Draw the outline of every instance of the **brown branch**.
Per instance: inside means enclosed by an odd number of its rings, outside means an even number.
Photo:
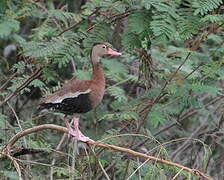
[[[173,166],[181,169],[196,175],[203,178],[210,180],[212,180],[212,178],[201,172],[197,170],[193,169],[187,167],[174,162],[152,156],[138,152],[134,151],[130,149],[117,146],[104,143],[96,142],[87,142],[87,144],[94,146],[110,149],[112,149],[116,151],[123,152],[133,156],[144,158],[147,160],[149,160]],[[18,133],[10,139],[8,143],[3,147],[1,149],[0,159],[1,158],[6,156],[3,154],[9,154],[11,148],[20,138],[29,134],[44,130],[49,129],[60,131],[65,133],[69,133],[68,132],[67,128],[60,126],[52,124],[45,124],[37,126],[30,128]]]
[[[17,95],[20,91],[27,87],[34,79],[38,78],[41,74],[41,72],[42,68],[38,69],[37,69],[27,80],[12,93],[5,98],[4,101],[0,102],[0,106],[1,106],[7,102],[13,97]]]
[[[19,164],[16,159],[11,156],[12,155],[7,154],[6,157],[8,157],[12,162],[18,174],[19,178],[19,180],[22,180],[22,172]]]
[[[159,130],[153,135],[154,137],[165,131],[166,131],[173,127],[177,125],[186,119],[192,116],[196,113],[201,109],[203,108],[199,108],[193,109],[191,108],[179,118],[178,122],[173,122],[169,124],[164,127],[163,127]],[[220,96],[222,97],[217,97],[213,99],[204,105],[203,107],[207,107],[220,101],[223,100],[224,96]],[[149,139],[144,139],[133,146],[133,149],[135,149],[140,146],[144,145],[145,143],[149,141]]]
[[[14,73],[13,73],[1,87],[0,86],[0,91],[2,91],[6,88],[8,84],[18,73],[16,72]]]
[[[110,23],[114,23],[116,21],[124,18],[128,16],[132,10],[129,10],[129,11],[116,15],[113,16],[108,18],[108,19],[112,19]],[[59,36],[66,32],[67,31],[68,31],[74,28],[79,25],[85,20],[87,19],[83,19],[78,22],[66,28],[57,35],[58,36]],[[99,7],[89,15],[86,17],[89,18],[98,13],[101,7]],[[94,24],[85,31],[88,32],[94,28],[96,24]]]
[[[148,110],[148,109],[150,110],[152,106],[165,96],[167,93],[165,91],[166,88],[170,83],[176,75],[178,72],[186,62],[191,54],[191,52],[189,52],[182,63],[179,66],[170,78],[166,81],[159,94],[153,101],[154,102],[151,102],[139,112],[142,113]]]
[[[60,32],[57,36],[60,36],[67,31],[68,31],[74,28],[79,25],[84,21],[82,20],[81,20],[76,23],[72,25],[67,28],[66,28]]]
[[[118,16],[117,17],[112,19],[110,23],[114,23],[116,21],[124,18],[130,15],[130,11],[129,11],[127,12],[126,12]],[[114,17],[115,17],[115,16],[114,15]]]
[[[22,156],[20,155],[34,154],[41,153],[45,153],[47,152],[41,149],[26,148],[24,147],[12,147],[14,148],[10,149],[10,155],[13,157]]]
[[[68,31],[74,28],[79,25],[85,20],[87,19],[83,19],[74,24],[66,28],[57,35],[58,36],[59,36],[66,32],[67,31]],[[86,17],[89,18],[95,14],[98,13],[98,12],[100,8],[99,6],[97,9],[96,7],[96,10],[91,13],[91,14]]]
[[[170,78],[171,79],[168,79],[161,90],[160,94],[159,94],[155,100],[154,99],[153,104],[158,102],[165,94],[164,91],[169,84],[177,74],[178,72],[182,67],[188,59],[191,54],[191,52],[189,52],[184,60],[179,66]]]

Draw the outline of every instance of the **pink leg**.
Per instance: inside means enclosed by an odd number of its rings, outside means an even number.
[[[79,118],[74,117],[73,120],[74,125],[74,129],[71,128],[69,124],[68,120],[65,116],[64,120],[65,118],[65,122],[68,129],[69,130],[69,134],[73,136],[74,137],[76,137],[74,138],[83,142],[94,141],[88,137],[84,136],[81,131],[80,132],[78,125],[79,127]]]

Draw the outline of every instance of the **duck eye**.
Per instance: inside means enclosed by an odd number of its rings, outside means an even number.
[[[106,48],[106,46],[102,46],[102,48]]]

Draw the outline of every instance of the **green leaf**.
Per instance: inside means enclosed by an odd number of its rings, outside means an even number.
[[[219,23],[220,24],[224,22],[224,15],[220,14],[209,14],[207,15],[201,19],[201,22],[206,22]]]
[[[165,115],[162,107],[158,105],[154,106],[153,107],[149,113],[147,118],[152,126],[153,127],[155,128],[159,126],[159,124],[164,124],[166,121],[166,117]]]
[[[134,48],[140,48],[142,45],[142,41],[143,41],[147,40],[147,44],[151,44],[149,36],[150,37],[152,34],[152,32],[150,28],[150,24],[152,20],[152,14],[151,10],[143,10],[139,11],[136,11],[131,14],[128,19],[129,20],[128,29],[125,31],[123,41],[122,39],[122,43],[125,47]]]
[[[85,79],[83,80],[91,79],[91,73],[89,71],[77,70],[76,74],[79,79]]]
[[[197,83],[198,84],[193,84],[190,88],[193,92],[198,93],[207,93],[214,97],[219,94],[220,94],[221,90],[222,90],[221,88],[208,85],[205,85]]]
[[[118,73],[118,74],[120,73],[124,74],[122,73],[128,73],[128,71],[125,65],[117,60],[109,59],[111,60],[107,59],[103,59],[102,62],[103,66],[104,66],[112,73]]]
[[[0,21],[0,38],[5,38],[12,34],[13,33],[17,32],[18,30],[19,32],[20,26],[20,22],[15,20],[9,20],[5,21]]]
[[[0,174],[3,174],[3,176],[10,179],[11,180],[18,180],[18,173],[17,172],[4,170],[5,171],[0,171]]]
[[[207,14],[208,12],[213,10],[219,7],[223,2],[223,0],[194,0],[192,4],[193,8],[197,9],[195,10],[194,15],[200,14],[203,15]]]
[[[107,92],[117,100],[120,102],[127,102],[127,96],[126,98],[125,93],[123,89],[117,86],[110,86],[112,87],[108,87],[107,91],[109,91]]]
[[[111,113],[103,115],[99,120],[99,121],[104,120],[115,120],[113,119],[122,120],[130,120],[135,119],[133,120],[138,120],[139,116],[136,112],[130,111],[126,111],[128,112],[116,113]]]
[[[30,84],[30,86],[32,86],[41,88],[45,86],[44,82],[42,82],[42,81],[38,79],[34,79]]]

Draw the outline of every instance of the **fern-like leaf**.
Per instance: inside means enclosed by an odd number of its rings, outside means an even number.
[[[213,10],[219,7],[223,2],[223,0],[194,0],[192,4],[193,8],[195,8],[195,12],[194,13],[195,15],[199,14],[204,15]]]
[[[6,38],[13,33],[17,32],[19,30],[20,26],[20,22],[12,19],[10,20],[0,21],[0,38]]]
[[[125,93],[123,89],[117,86],[112,86],[108,88],[108,93],[112,96],[117,100],[120,102],[127,102],[127,96],[126,98]]]

